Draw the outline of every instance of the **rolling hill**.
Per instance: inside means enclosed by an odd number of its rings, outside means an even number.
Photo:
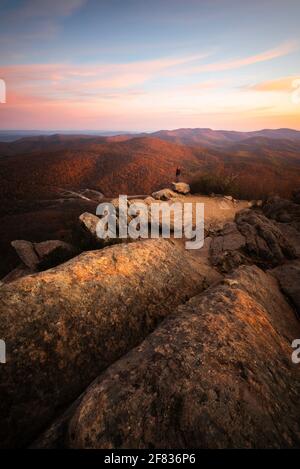
[[[21,238],[36,241],[55,239],[71,241],[77,217],[84,211],[94,212],[98,202],[79,197],[78,193],[87,189],[102,192],[108,199],[122,194],[150,194],[156,190],[170,185],[175,176],[177,166],[182,167],[182,179],[192,183],[192,188],[199,188],[198,182],[205,175],[221,180],[229,174],[235,175],[237,183],[232,193],[236,198],[257,199],[275,192],[284,197],[290,195],[292,190],[300,186],[300,141],[296,138],[299,132],[294,131],[295,138],[271,138],[262,131],[259,135],[212,131],[205,129],[184,129],[177,131],[156,133],[156,137],[126,135],[102,137],[87,135],[58,135],[30,137],[0,144],[0,232],[2,264],[0,268],[0,275],[4,275],[16,264],[16,257],[10,246],[10,240]],[[208,188],[208,192],[219,192]],[[189,141],[189,146],[181,143]],[[180,144],[167,139],[177,140]]]

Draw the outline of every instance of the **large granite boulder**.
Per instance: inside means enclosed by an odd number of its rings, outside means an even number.
[[[28,442],[68,404],[73,401],[100,372],[140,342],[166,316],[179,304],[201,291],[208,284],[200,266],[189,252],[170,241],[160,239],[142,241],[84,253],[60,266],[38,274],[28,276],[0,288],[0,337],[7,342],[7,363],[1,368],[0,381],[0,446],[9,447],[20,446]]]
[[[221,283],[177,308],[174,315],[170,316],[141,344],[102,373],[69,410],[36,442],[35,447],[104,448],[279,448],[300,447],[300,411],[299,404],[300,382],[300,368],[291,363],[292,341],[300,336],[300,326],[291,308],[280,291],[276,280],[255,266],[246,266],[239,269]]]

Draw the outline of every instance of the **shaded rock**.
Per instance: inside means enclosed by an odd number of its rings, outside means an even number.
[[[236,223],[232,222],[233,223],[227,223],[217,236],[213,237],[210,246],[210,257],[211,263],[219,268],[223,272],[229,272],[243,263],[247,264],[246,256],[242,252],[238,251],[246,247],[246,239],[240,232],[237,227]]]
[[[74,405],[38,441],[35,447],[108,448],[278,448],[298,447],[300,443],[300,411],[299,407],[300,371],[291,361],[291,344],[293,339],[300,336],[300,327],[293,311],[282,295],[274,278],[254,266],[239,269],[220,284],[193,298],[187,303],[178,307],[174,315],[170,316],[142,343],[100,375]]]
[[[276,277],[284,293],[287,295],[294,305],[300,318],[300,259],[288,262],[283,265],[279,266],[274,269],[269,272]]]
[[[300,247],[298,243],[299,239],[298,232],[293,226],[280,224],[268,219],[261,213],[254,210],[247,209],[236,213],[235,222],[226,224],[223,229],[219,231],[213,239],[210,246],[210,258],[212,265],[216,266],[223,272],[229,272],[235,268],[242,264],[252,264],[254,263],[263,268],[270,268],[282,263],[286,260],[296,258]]]
[[[295,251],[296,257],[300,257],[300,231],[296,229],[293,225],[294,224],[284,223],[276,223],[276,225],[283,235],[288,241]]]
[[[69,243],[64,242],[59,240],[51,240],[34,244],[34,248],[39,258],[39,262],[38,269],[44,269],[56,266],[66,261],[79,254],[79,250]]]
[[[83,249],[98,249],[115,244],[121,243],[123,240],[119,238],[107,237],[104,239],[98,237],[96,228],[100,218],[93,214],[86,212],[81,214],[79,218],[79,228],[80,244]],[[118,230],[118,220],[116,217],[116,225]]]
[[[294,190],[292,193],[292,197],[293,201],[294,202],[298,204],[300,204],[300,189],[296,189],[298,190]]]
[[[260,213],[253,210],[247,209],[237,213],[235,219],[239,232],[245,237],[246,241],[245,250],[254,262],[263,267],[271,266],[275,266],[281,263],[286,259],[292,259],[296,257],[295,249],[293,247],[274,222],[270,220]]]
[[[196,263],[190,253],[171,242],[160,239],[121,245],[97,251],[84,253],[60,266],[35,275],[31,275],[1,287],[0,306],[0,337],[5,339],[7,346],[7,364],[1,368],[0,383],[0,445],[4,447],[21,446],[32,440],[43,427],[60,412],[63,407],[73,401],[91,381],[104,369],[142,340],[176,306],[202,290],[206,285],[206,280],[201,271],[201,264]]]
[[[22,240],[16,240],[11,243],[25,266],[28,268],[27,273],[32,273],[38,270],[43,270],[47,268],[53,267],[70,259],[78,254],[79,250],[70,244],[59,240],[51,240],[38,243],[34,243]],[[23,269],[25,275],[26,270]]]
[[[190,193],[190,188],[189,184],[182,182],[173,182],[171,185],[173,191],[174,191],[178,193],[186,195],[186,194]]]
[[[263,212],[267,217],[282,223],[292,223],[300,231],[300,208],[299,204],[294,203],[290,200],[282,199],[279,197],[273,197],[266,202],[263,207]]]
[[[152,193],[152,197],[157,200],[165,200],[165,201],[178,197],[178,194],[173,191],[169,189],[162,189],[162,190],[155,192]]]
[[[15,249],[19,257],[22,261],[29,269],[33,271],[37,269],[40,261],[38,256],[34,248],[34,244],[30,242],[25,240],[16,240],[11,242],[12,247]]]
[[[86,212],[82,214],[81,214],[79,218],[80,227],[84,236],[84,241],[85,241],[87,245],[95,247],[102,247],[103,245],[103,240],[102,240],[98,238],[96,228],[98,223],[100,219],[95,215],[87,212]]]

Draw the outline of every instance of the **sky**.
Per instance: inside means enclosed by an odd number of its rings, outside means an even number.
[[[300,0],[254,0],[250,1],[222,0],[6,0],[0,0],[0,82],[6,86],[6,103],[0,103],[0,129],[49,130],[108,130],[149,131],[187,127],[207,127],[215,129],[251,130],[285,127],[300,129]]]

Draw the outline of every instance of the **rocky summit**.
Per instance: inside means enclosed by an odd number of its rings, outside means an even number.
[[[175,239],[173,232],[170,239],[135,239],[117,244],[109,238],[106,243],[97,241],[96,228],[99,218],[88,212],[81,213],[74,229],[74,244],[53,240],[37,243],[19,239],[12,243],[18,254],[21,264],[4,278],[0,286],[0,337],[6,337],[7,355],[0,377],[0,443],[2,447],[67,448],[290,448],[300,447],[300,367],[292,358],[294,340],[300,338],[299,307],[300,235],[298,202],[276,198],[248,203],[219,195],[204,197],[186,192],[182,186],[174,186],[148,196],[138,196],[128,200],[128,208],[135,202],[154,203],[205,203],[205,237],[203,249],[188,251],[184,239]],[[114,198],[113,203],[118,219],[118,201]]]

